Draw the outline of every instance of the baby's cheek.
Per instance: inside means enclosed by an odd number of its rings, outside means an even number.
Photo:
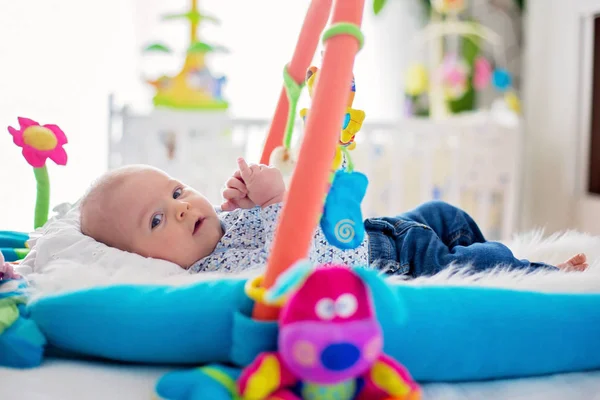
[[[158,234],[155,233],[141,241],[140,246],[143,253],[148,257],[170,260],[172,255],[178,253],[178,247],[177,249],[178,242],[177,238],[165,231]]]

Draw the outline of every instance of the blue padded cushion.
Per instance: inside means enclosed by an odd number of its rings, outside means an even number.
[[[398,285],[389,290],[373,290],[375,306],[384,331],[386,353],[403,363],[418,381],[458,381],[517,377],[585,370],[600,368],[600,294],[549,294],[474,287],[415,287]],[[227,362],[240,366],[247,365],[260,351],[276,349],[277,328],[274,322],[257,322],[249,318],[253,304],[244,294],[242,280],[224,279],[216,282],[202,282],[183,287],[125,285],[91,289],[41,299],[30,306],[31,317],[39,326],[51,345],[66,351],[124,361],[154,363],[186,363],[201,364]]]
[[[46,336],[50,345],[65,352],[125,361],[149,363],[192,363],[197,364],[229,361],[233,340],[242,340],[234,335],[234,322],[243,318],[238,313],[250,314],[253,304],[245,295],[243,289],[244,281],[237,279],[224,279],[217,281],[205,281],[182,287],[134,285],[125,285],[102,287],[42,298],[29,306],[30,318],[34,320]],[[275,330],[274,323],[255,324],[258,329],[265,325],[271,326],[271,331]]]

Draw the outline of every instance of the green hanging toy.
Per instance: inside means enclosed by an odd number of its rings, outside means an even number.
[[[45,161],[49,158],[59,165],[67,165],[67,154],[63,147],[68,142],[65,133],[56,125],[50,124],[42,125],[30,119],[18,117],[19,130],[9,126],[8,131],[12,135],[14,144],[22,148],[22,153],[25,159],[34,169],[34,174],[37,184],[37,190],[34,219],[34,230],[41,227],[48,221],[50,197],[50,183]],[[0,250],[7,261],[13,261],[24,258],[29,250],[25,242],[29,239],[27,234],[18,232],[6,231],[0,231]]]

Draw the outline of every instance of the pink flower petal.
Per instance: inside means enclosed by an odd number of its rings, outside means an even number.
[[[60,146],[64,144],[68,143],[67,137],[64,133],[57,125],[53,124],[48,124],[44,125],[44,127],[49,129],[53,132],[57,139],[57,145]]]
[[[67,154],[63,147],[61,146],[60,146],[55,148],[52,152],[49,157],[52,160],[58,165],[66,165],[68,159]]]
[[[14,144],[20,147],[22,147],[24,142],[23,141],[23,136],[22,131],[16,129],[10,126],[8,128],[9,133],[13,136],[13,140]]]
[[[459,70],[457,69],[453,69],[455,70],[450,71],[447,76],[446,78],[450,84],[458,84],[462,83],[465,79],[466,78],[464,74]]]
[[[483,57],[479,57],[475,62],[474,68],[475,72],[473,81],[474,85],[477,90],[481,90],[485,88],[489,83],[491,78],[492,72],[492,68],[488,60]]]
[[[30,165],[35,168],[40,168],[44,166],[47,157],[48,156],[29,146],[25,145],[22,152],[23,156]]]
[[[30,119],[22,117],[18,117],[18,121],[20,125],[22,131],[26,129],[27,127],[39,125],[39,123]]]

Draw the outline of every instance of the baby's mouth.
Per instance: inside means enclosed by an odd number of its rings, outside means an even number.
[[[199,218],[196,222],[194,226],[193,233],[191,234],[195,235],[200,229],[203,224],[204,218]]]

